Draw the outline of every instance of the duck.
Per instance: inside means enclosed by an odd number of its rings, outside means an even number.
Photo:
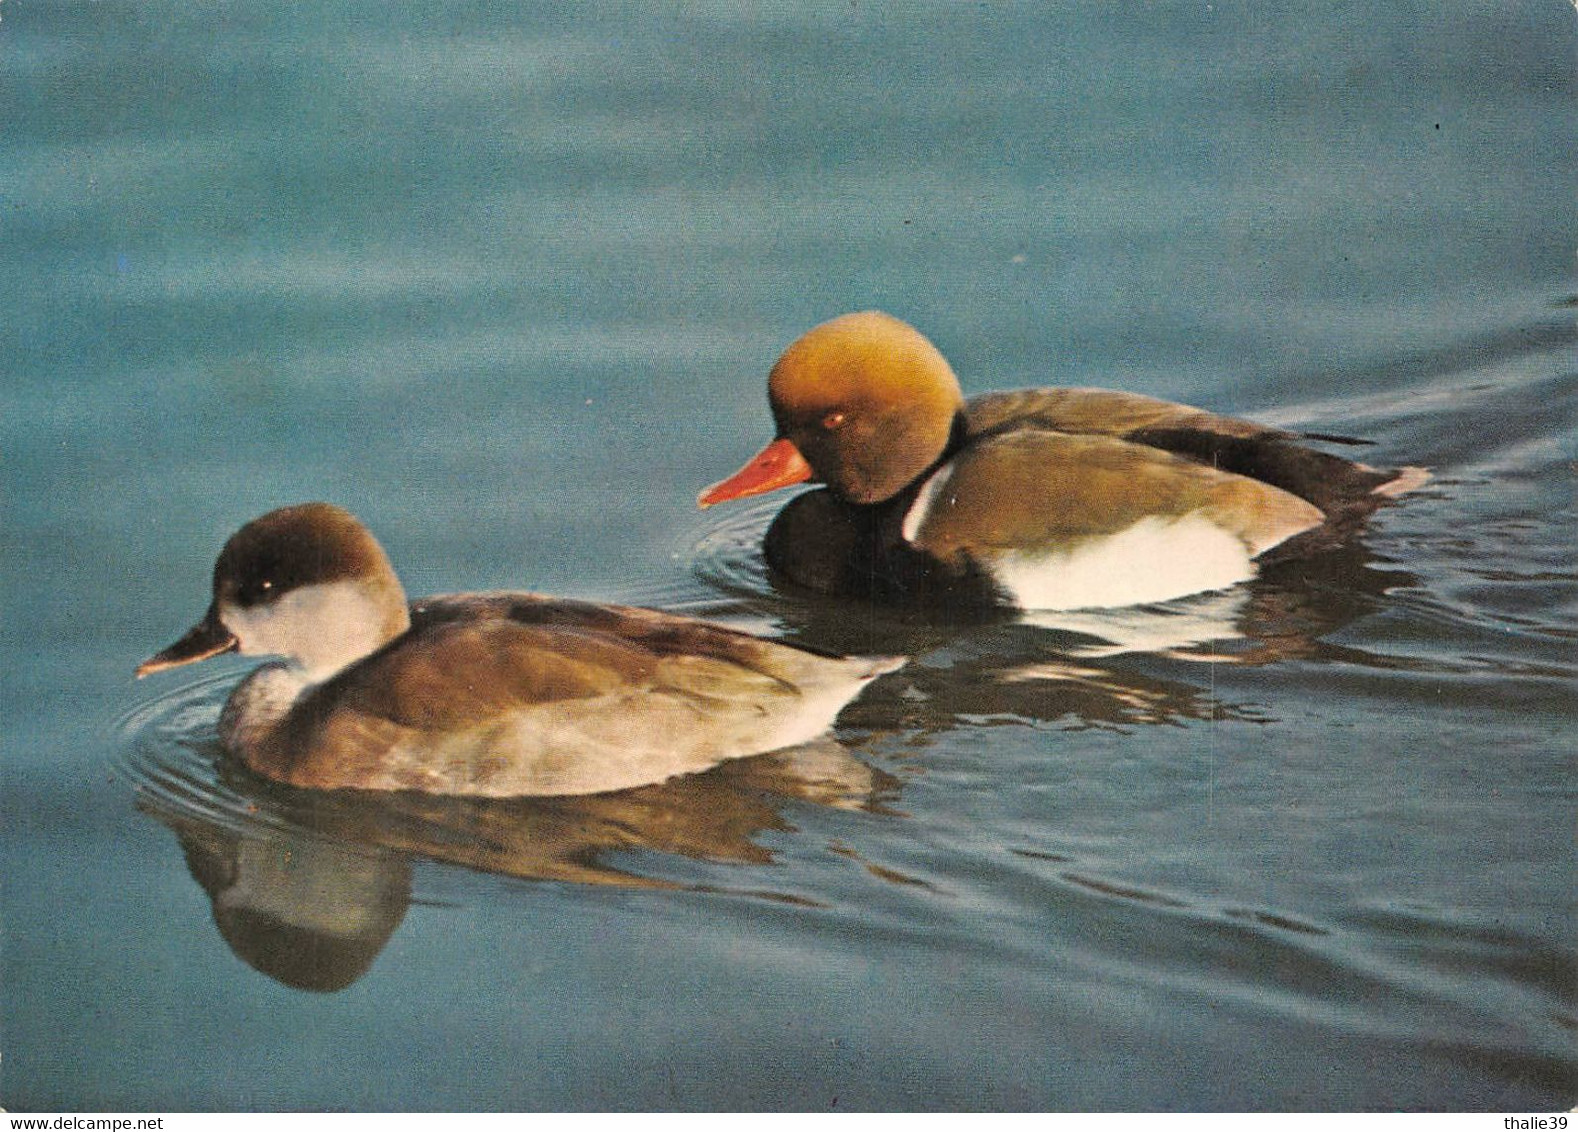
[[[435,596],[410,603],[384,549],[361,522],[338,505],[316,502],[278,508],[246,524],[225,543],[212,571],[212,598],[204,616],[176,642],[138,665],[138,678],[228,653],[276,657],[248,674],[230,695],[219,718],[219,739],[251,771],[288,786],[321,790],[351,789],[492,797],[596,794],[651,784],[735,759],[803,744],[827,732],[840,710],[873,680],[903,665],[903,657],[842,657],[662,611],[506,591]]]
[[[906,603],[1034,610],[1106,609],[1163,602],[1238,585],[1270,562],[1322,552],[1343,543],[1371,511],[1429,479],[1423,468],[1379,469],[1320,450],[1315,443],[1364,444],[1351,437],[1295,433],[1148,396],[1109,389],[1053,387],[990,392],[967,398],[946,357],[912,325],[879,310],[842,315],[815,327],[790,344],[769,372],[768,391],[776,436],[735,474],[700,492],[701,508],[801,484],[822,485],[793,497],[774,518],[763,537],[763,557],[775,577],[816,593]]]

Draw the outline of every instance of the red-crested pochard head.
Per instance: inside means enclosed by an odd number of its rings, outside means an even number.
[[[965,402],[957,380],[944,356],[915,328],[883,312],[870,311],[845,315],[817,326],[789,346],[769,373],[769,399],[778,432],[776,439],[732,477],[705,490],[698,499],[702,507],[814,479],[848,502],[871,505],[893,497],[917,479],[943,455]]]

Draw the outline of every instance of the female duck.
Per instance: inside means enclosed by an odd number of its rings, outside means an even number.
[[[1230,586],[1254,576],[1256,563],[1332,546],[1382,502],[1424,481],[1421,469],[1379,470],[1312,449],[1298,441],[1315,439],[1135,394],[1093,389],[1049,388],[983,394],[966,401],[947,361],[921,333],[887,314],[863,311],[814,327],[786,350],[769,375],[769,397],[778,437],[737,473],[700,494],[701,507],[811,480],[827,485],[786,504],[767,532],[763,549],[770,567],[791,581],[821,592],[901,600],[1013,605],[1029,609],[1079,609],[1155,602]]]
[[[690,619],[648,610],[555,599],[526,593],[454,594],[410,604],[381,546],[352,515],[334,506],[315,503],[275,510],[246,525],[226,543],[213,571],[213,598],[205,617],[179,641],[139,665],[139,676],[233,651],[284,657],[253,672],[231,695],[219,729],[225,745],[256,772],[291,785],[495,796],[597,793],[655,782],[731,759],[803,743],[826,731],[841,708],[875,677],[899,667],[900,659],[835,658]]]

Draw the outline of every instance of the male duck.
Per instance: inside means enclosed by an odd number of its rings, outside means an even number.
[[[518,593],[463,594],[429,598],[410,605],[382,547],[352,515],[326,503],[277,509],[247,524],[226,543],[213,571],[213,598],[205,617],[180,640],[138,666],[140,676],[232,651],[285,657],[254,671],[235,689],[221,715],[220,732],[225,746],[261,775],[299,787],[398,790],[485,796],[588,794],[647,784],[737,758],[806,742],[825,731],[843,706],[869,682],[903,663],[895,658],[840,658],[661,612]]]
[[[791,581],[820,592],[897,600],[1010,605],[1051,610],[1133,605],[1228,587],[1254,576],[1256,563],[1332,546],[1378,505],[1427,479],[1422,469],[1380,470],[1306,447],[1300,440],[1345,441],[1338,437],[1304,436],[1136,394],[1095,389],[1049,388],[989,393],[966,400],[946,359],[922,334],[897,318],[876,311],[848,314],[816,327],[789,346],[769,374],[769,397],[778,437],[736,474],[700,493],[701,507],[812,480],[827,486],[789,501],[769,527],[763,548],[769,566]]]

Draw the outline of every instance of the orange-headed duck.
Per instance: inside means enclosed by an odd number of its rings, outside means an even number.
[[[900,666],[898,658],[838,658],[663,612],[509,592],[436,596],[410,605],[383,549],[362,524],[338,506],[314,503],[275,510],[247,524],[227,541],[214,567],[211,604],[202,620],[177,642],[141,664],[138,676],[232,652],[283,657],[254,671],[232,693],[219,719],[222,742],[254,771],[293,786],[492,796],[589,794],[648,784],[737,758],[804,743],[827,730],[842,707],[873,679]]]
[[[1313,449],[1306,440],[1358,443],[1338,437],[1296,434],[1141,395],[1097,389],[1041,388],[964,397],[951,366],[931,342],[905,322],[875,311],[845,315],[816,327],[789,346],[769,374],[769,396],[777,438],[733,476],[702,492],[702,507],[811,480],[826,486],[791,499],[772,523],[763,541],[766,560],[779,575],[818,592],[905,601],[942,601],[1056,610],[1134,605],[1224,588],[1253,577],[1257,563],[1334,546],[1376,507],[1428,478],[1420,469],[1380,470]]]

